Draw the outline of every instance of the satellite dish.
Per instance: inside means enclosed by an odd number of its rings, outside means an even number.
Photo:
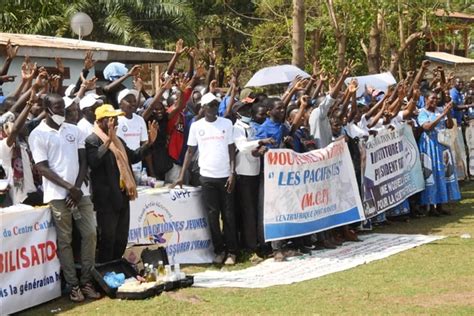
[[[71,28],[75,34],[79,36],[79,39],[83,39],[81,38],[88,35],[92,32],[93,28],[93,22],[89,15],[86,14],[82,12],[77,12],[71,19]]]

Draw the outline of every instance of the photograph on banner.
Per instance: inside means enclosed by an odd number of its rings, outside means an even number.
[[[17,205],[3,209],[0,213],[0,226],[1,230],[0,249],[0,314],[4,315],[14,313],[59,297],[61,293],[60,264],[57,255],[56,232],[49,208],[35,208],[23,205]]]
[[[264,233],[266,241],[277,240],[306,235],[339,226],[360,221],[365,219],[352,162],[347,145],[344,140],[339,140],[325,148],[303,153],[297,153],[289,149],[279,149],[271,150],[264,155]]]
[[[385,130],[379,133],[375,136],[370,136],[368,140],[360,142],[362,181],[362,201],[366,217],[370,218],[382,213],[391,208],[396,206],[412,195],[424,189],[424,182],[418,147],[411,128],[405,124],[392,130]]]
[[[136,200],[131,202],[130,209],[129,244],[156,244],[166,248],[170,264],[179,263],[211,263],[214,255],[212,243],[206,214],[201,203],[200,188],[187,188],[185,189],[175,189],[155,194],[140,194]]]

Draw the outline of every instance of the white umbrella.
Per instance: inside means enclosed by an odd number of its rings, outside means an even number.
[[[355,96],[359,97],[364,94],[365,90],[365,86],[371,86],[377,90],[381,90],[386,93],[389,86],[393,85],[397,83],[393,76],[390,72],[380,73],[380,74],[360,76],[356,77],[350,77],[345,79],[344,83],[349,86],[350,81],[354,78],[358,80],[358,89]]]
[[[295,66],[291,65],[281,65],[277,66],[267,67],[256,72],[244,87],[254,87],[270,85],[272,84],[287,83],[291,82],[296,76],[300,76],[303,78],[308,78],[311,76],[309,74]]]

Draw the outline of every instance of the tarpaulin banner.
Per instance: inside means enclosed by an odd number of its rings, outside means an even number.
[[[360,221],[365,219],[357,185],[353,166],[347,145],[344,140],[339,140],[322,149],[300,154],[288,149],[279,149],[271,150],[264,155],[264,232],[266,241],[276,240],[305,235],[325,230],[342,225]]]
[[[424,189],[424,182],[420,159],[419,151],[412,130],[408,125],[404,124],[397,128],[392,130],[385,130],[360,143],[361,154],[362,188],[363,193],[362,198],[366,217],[369,218],[377,215],[401,203],[407,198],[416,193]]]
[[[130,204],[130,225],[128,241],[133,244],[143,244],[154,243],[166,248],[170,264],[179,263],[211,263],[214,256],[212,243],[206,214],[202,206],[199,188],[187,188],[183,189],[162,190],[163,192],[153,194],[149,193],[139,193],[139,197]]]
[[[56,252],[56,232],[49,208],[34,208],[23,205],[16,205],[11,207],[0,210],[0,223],[1,227],[0,248],[0,311],[2,315],[14,313],[61,296],[60,264]]]

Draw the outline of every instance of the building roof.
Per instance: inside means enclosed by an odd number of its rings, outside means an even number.
[[[10,39],[13,45],[20,45],[18,56],[42,57],[46,58],[57,57],[83,60],[86,51],[90,50],[94,52],[94,59],[100,61],[118,61],[126,63],[158,63],[167,62],[173,57],[173,52],[144,48],[90,41],[48,36],[25,34],[0,33],[0,51],[4,50],[7,42]]]
[[[454,65],[459,64],[474,64],[474,59],[472,59],[455,55],[443,52],[426,52],[425,55],[427,59],[438,62],[448,64]]]

